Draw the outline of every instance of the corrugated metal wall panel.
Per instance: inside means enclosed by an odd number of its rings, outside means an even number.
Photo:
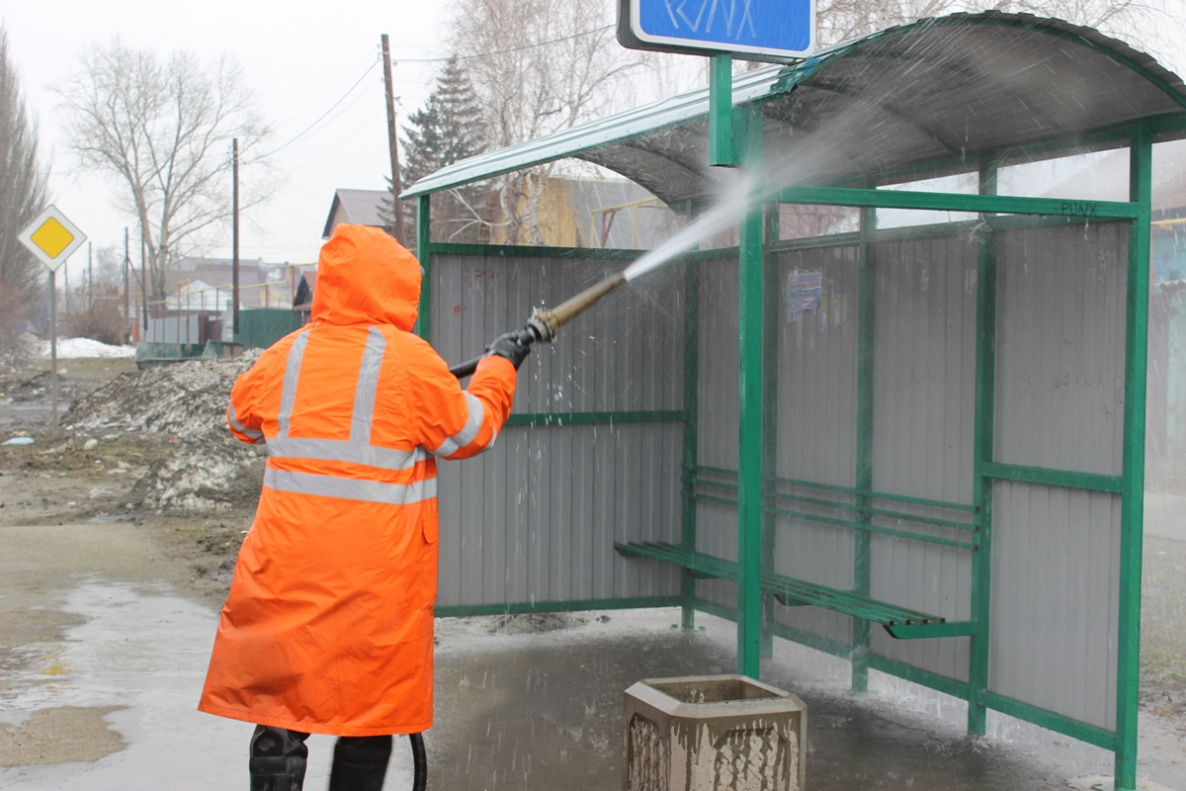
[[[994,487],[989,688],[993,691],[1109,730],[1115,727],[1120,521],[1120,496],[1036,485],[999,482]]]
[[[698,427],[698,464],[703,466],[736,471],[738,464],[739,389],[738,378],[738,327],[739,289],[737,261],[731,259],[700,264]],[[736,560],[738,551],[737,506],[699,500],[696,505],[696,550],[730,560]],[[737,604],[735,584],[711,580],[697,581],[697,595],[719,605],[732,608]],[[735,499],[736,491],[703,489],[707,492]],[[734,486],[737,479],[728,479]]]
[[[188,343],[197,344],[206,342],[200,335],[200,317],[196,312],[182,316],[173,316],[162,318],[150,318],[144,336],[145,342],[162,343]],[[269,336],[266,343],[255,342],[254,335],[250,340],[249,347],[265,348],[275,342],[276,338],[291,331],[291,327],[273,338]],[[259,314],[259,311],[243,311],[243,314]]]
[[[838,486],[854,487],[856,470],[858,295],[857,247],[850,245],[777,254],[779,298],[777,308],[777,372],[777,383],[776,406],[771,435],[776,437],[775,477]],[[774,519],[774,570],[786,576],[848,590],[854,583],[854,530],[796,517],[779,516]],[[851,618],[817,607],[776,607],[775,617],[781,622],[832,640],[851,641]],[[788,499],[777,501],[777,508],[853,521],[852,510],[837,510]],[[818,274],[820,287],[819,300],[815,307],[803,310],[790,279],[812,283]],[[808,486],[779,486],[782,492],[852,504],[852,495],[836,495]]]
[[[1030,229],[1000,233],[998,245],[999,275],[995,460],[1006,463],[1114,475],[1120,475],[1123,428],[1127,223],[1101,224]]]
[[[848,246],[778,254],[779,276],[777,402],[777,476],[833,485],[853,486],[856,467],[856,367],[858,320],[857,247]],[[821,276],[820,302],[815,309],[796,312],[790,307],[789,275],[817,274]]]
[[[1127,226],[1123,222],[1033,229],[1002,234],[999,245],[998,327],[995,461],[1006,463],[1114,475],[1122,472]],[[1115,727],[1116,662],[1119,586],[1120,497],[1074,489],[999,482],[994,484],[990,688],[1005,695],[1108,729]]]
[[[875,291],[873,487],[876,491],[952,503],[971,504],[973,479],[977,249],[975,240],[953,236],[930,239],[880,243],[875,246]],[[875,534],[871,543],[871,595],[877,599],[958,620],[970,617],[971,553],[966,550]],[[897,641],[878,629],[870,634],[873,652],[951,677],[967,679],[969,640],[965,638]],[[878,516],[873,524],[970,542],[970,533]],[[958,512],[877,499],[875,507],[956,520]]]
[[[678,422],[506,427],[494,448],[476,459],[440,464],[441,553],[439,606],[474,605],[672,595],[679,592],[679,572],[668,565],[622,558],[613,550],[613,541],[679,541],[681,532],[680,482],[683,429]],[[539,348],[521,367],[514,413],[611,412],[682,409],[683,324],[682,281],[676,272],[623,288],[563,328],[555,343]],[[525,324],[533,306],[555,305],[621,267],[587,260],[438,255],[432,258],[432,345],[453,363],[477,355],[492,337]]]
[[[437,603],[442,606],[578,600],[668,595],[679,593],[679,572],[670,565],[623,558],[613,550],[614,541],[680,541],[680,502],[671,496],[641,497],[638,490],[646,483],[633,476],[630,468],[611,463],[599,465],[591,459],[632,456],[641,459],[657,433],[668,448],[678,451],[683,431],[677,423],[659,427],[639,424],[614,427],[575,426],[560,428],[508,427],[492,451],[462,463],[441,465],[440,485],[441,525],[440,593]],[[679,452],[657,459],[652,479],[670,489],[678,475]],[[574,465],[569,448],[580,447],[586,460]],[[581,498],[573,496],[574,489],[585,490]]]

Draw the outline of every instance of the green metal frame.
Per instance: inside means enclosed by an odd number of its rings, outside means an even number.
[[[1086,201],[1011,196],[935,193],[900,190],[871,190],[831,187],[792,187],[778,192],[776,198],[779,202],[865,207],[986,213],[1002,213],[1052,215],[1095,221],[1114,219],[1139,219],[1140,207],[1136,202]]]
[[[656,423],[685,422],[685,413],[681,410],[659,410],[655,411],[589,412],[558,412],[516,413],[509,416],[506,425],[511,426],[553,426],[603,424]]]
[[[489,615],[589,611],[594,610],[651,608],[680,606],[682,600],[676,596],[654,596],[650,597],[529,602],[500,603],[479,605],[439,606],[434,608],[434,617],[467,617]]]
[[[762,618],[761,574],[762,568],[762,506],[764,470],[763,363],[765,257],[761,209],[755,206],[744,216],[739,233],[739,395],[738,556],[741,575],[738,585],[738,672],[754,678],[760,678]],[[741,132],[735,140],[744,146],[739,154],[745,167],[757,171],[761,166],[761,126],[760,109],[739,107],[737,115]]]
[[[683,411],[684,435],[683,463],[684,469],[695,469],[698,460],[699,390],[699,319],[700,297],[700,262],[692,262],[685,268],[685,314]],[[681,544],[687,551],[695,551],[697,543],[696,505],[693,485],[681,483]],[[688,631],[695,627],[695,608],[696,589],[695,578],[690,570],[684,568],[681,573],[681,627]]]
[[[432,253],[430,232],[431,194],[424,194],[417,199],[417,254],[424,273],[422,278],[418,314],[418,334],[426,340],[430,339],[431,313]]]
[[[984,694],[988,689],[991,573],[992,495],[991,479],[984,472],[993,457],[995,403],[997,268],[996,232],[991,226],[980,230],[978,236],[976,350],[973,456],[973,500],[976,518],[975,551],[972,557],[972,583],[970,612],[978,626],[970,641],[967,728],[970,734],[985,734],[987,711]],[[995,162],[986,162],[979,171],[979,190],[982,195],[991,196],[997,193],[998,171]]]
[[[1137,752],[1141,587],[1142,565],[1147,352],[1148,338],[1151,198],[1152,190],[1152,133],[1146,126],[1134,132],[1130,152],[1130,198],[1141,210],[1130,229],[1126,313],[1125,388],[1121,512],[1120,579],[1118,638],[1116,742],[1116,788],[1135,789]]]
[[[733,167],[737,165],[737,154],[734,143],[732,96],[733,92],[732,57],[729,53],[715,53],[709,56],[710,78],[711,86],[709,96],[709,122],[710,126],[708,160],[709,165]]]
[[[764,253],[763,258],[762,354],[764,375],[762,381],[762,419],[765,432],[777,437],[778,347],[779,269],[778,258]],[[776,548],[775,516],[769,487],[764,485],[763,513],[761,530],[762,560],[761,566],[763,577],[774,572]],[[774,635],[767,625],[775,619],[775,597],[767,592],[762,595],[762,626],[760,654],[762,658],[772,658],[774,649]],[[781,220],[778,203],[762,205],[764,250],[768,250],[770,244],[778,241]],[[764,472],[764,484],[769,472],[776,469],[777,457],[777,443],[763,442],[762,468]]]
[[[872,527],[872,498],[869,493],[873,491],[873,420],[874,406],[873,393],[875,334],[875,254],[872,235],[877,223],[876,209],[866,207],[861,209],[858,257],[858,315],[856,453],[855,483],[858,490],[864,490],[855,497],[859,523],[865,528]],[[851,666],[851,690],[855,695],[868,690],[868,656],[870,652],[869,621],[854,620],[852,627]],[[854,589],[868,597],[871,587],[871,534],[862,528],[854,534]]]

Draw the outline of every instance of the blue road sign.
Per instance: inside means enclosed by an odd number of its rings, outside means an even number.
[[[620,0],[619,39],[624,46],[665,51],[708,50],[718,52],[745,53],[781,58],[802,56],[811,52],[815,45],[815,0]]]

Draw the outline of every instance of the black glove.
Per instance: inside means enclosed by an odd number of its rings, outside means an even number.
[[[491,354],[503,357],[511,362],[517,370],[525,358],[530,354],[532,347],[531,342],[523,343],[522,338],[524,333],[520,330],[506,333],[497,337],[487,347],[487,351]]]

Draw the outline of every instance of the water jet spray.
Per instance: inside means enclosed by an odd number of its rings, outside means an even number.
[[[659,246],[648,252],[621,272],[616,273],[551,309],[535,310],[525,326],[518,334],[519,343],[525,345],[541,342],[551,343],[559,328],[590,307],[619,286],[670,262],[699,242],[737,223],[751,205],[760,200],[757,180],[749,174],[742,174],[716,205]],[[449,368],[450,372],[460,379],[471,375],[479,362],[486,354]]]

